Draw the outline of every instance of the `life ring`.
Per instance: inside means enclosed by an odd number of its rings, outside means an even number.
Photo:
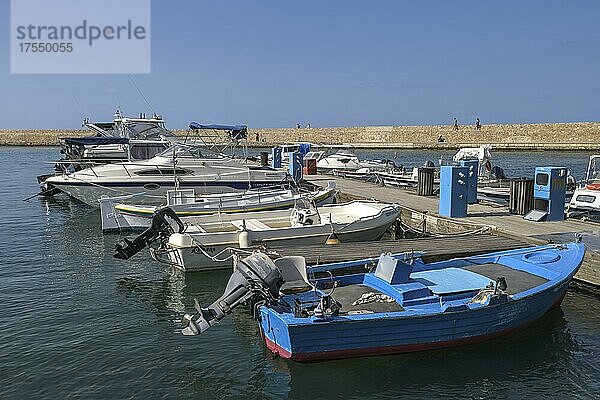
[[[591,184],[587,184],[586,187],[589,190],[600,190],[600,183],[595,183]]]
[[[491,170],[492,166],[490,161],[488,159],[485,164],[485,169],[486,167],[487,172],[491,172]]]

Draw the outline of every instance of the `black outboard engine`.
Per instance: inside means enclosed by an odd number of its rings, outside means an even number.
[[[263,301],[270,302],[276,301],[279,296],[279,290],[284,282],[281,274],[271,259],[263,253],[256,253],[242,260],[238,260],[236,268],[229,280],[223,295],[209,306],[205,308],[200,307],[199,303],[195,299],[195,307],[197,311],[194,315],[185,314],[183,318],[188,324],[181,332],[185,335],[199,335],[220,321],[236,307],[256,296]]]
[[[124,238],[124,243],[119,243],[115,245],[113,257],[126,260],[130,258],[137,253],[156,240],[162,237],[167,237],[176,232],[181,233],[185,230],[185,226],[173,210],[169,207],[165,207],[155,212],[152,221],[152,225],[143,232],[132,241]]]

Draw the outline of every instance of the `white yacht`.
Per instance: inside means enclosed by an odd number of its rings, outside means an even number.
[[[152,158],[144,161],[116,163],[90,167],[73,173],[52,176],[44,182],[50,187],[56,188],[94,207],[99,207],[98,200],[103,196],[120,196],[145,192],[142,204],[159,204],[164,201],[167,190],[178,188],[194,189],[199,194],[223,193],[248,190],[254,188],[289,184],[287,172],[252,164],[220,154],[215,153],[201,146],[179,143]]]
[[[145,114],[141,113],[138,118],[125,117],[118,108],[112,122],[90,122],[88,118],[84,119],[82,126],[90,130],[94,135],[83,137],[60,137],[62,158],[55,163],[53,174],[47,174],[36,176],[41,188],[41,195],[50,196],[59,193],[58,189],[49,187],[45,181],[53,175],[82,170],[90,166],[129,161],[146,160],[169,148],[177,138],[174,134],[165,127],[165,122],[160,115],[154,114],[151,118],[147,118]]]
[[[61,138],[62,142],[61,151],[65,160],[87,162],[93,162],[98,164],[138,160],[144,160],[152,157],[169,147],[176,138],[174,134],[166,128],[165,123],[162,116],[155,114],[150,118],[141,112],[138,118],[125,117],[118,108],[112,122],[91,122],[86,118],[83,122],[82,126],[90,130],[94,135],[81,138]]]
[[[577,218],[585,220],[590,220],[596,222],[600,222],[600,155],[592,155],[589,160],[586,178],[579,187],[576,188],[570,201],[567,206],[567,218]]]

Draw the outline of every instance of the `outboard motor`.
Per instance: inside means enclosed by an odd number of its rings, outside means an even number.
[[[162,237],[168,237],[175,232],[182,233],[185,228],[182,222],[173,210],[169,207],[165,207],[155,212],[152,221],[152,225],[143,232],[132,241],[126,238],[123,239],[125,243],[117,243],[112,257],[127,260],[153,242]]]
[[[263,253],[256,253],[242,260],[238,260],[235,270],[229,280],[222,296],[206,308],[202,308],[195,299],[195,307],[197,311],[194,315],[185,314],[183,318],[188,324],[181,332],[185,335],[199,335],[220,321],[236,307],[256,296],[262,301],[273,302],[279,298],[279,291],[284,282],[281,274],[271,259]]]

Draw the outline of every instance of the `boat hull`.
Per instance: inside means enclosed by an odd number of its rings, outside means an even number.
[[[567,218],[572,218],[595,222],[600,222],[600,190],[594,190],[585,187],[576,189],[567,207]]]
[[[116,196],[129,195],[146,191],[146,196],[140,198],[140,204],[151,205],[159,205],[164,201],[167,191],[176,189],[172,179],[162,181],[131,182],[129,185],[122,182],[104,182],[97,184],[82,181],[78,182],[71,180],[58,181],[54,180],[51,182],[52,186],[85,203],[96,208],[100,207],[98,200],[103,196]],[[280,182],[278,181],[253,181],[250,183],[247,181],[221,181],[217,182],[195,181],[185,181],[179,182],[179,188],[193,189],[199,194],[210,194],[229,193],[233,191],[243,191],[261,187],[270,187]]]
[[[260,324],[261,333],[267,347],[279,356],[301,362],[309,362],[352,357],[394,354],[444,348],[479,342],[497,337],[523,328],[540,318],[551,308],[560,304],[567,290],[572,275],[560,283],[536,294],[505,303],[474,310],[442,313],[434,316],[406,317],[353,320],[336,317],[332,320],[310,325],[287,325],[266,309],[262,307]]]
[[[235,241],[215,244],[209,243],[202,243],[203,252],[197,247],[172,247],[165,252],[171,265],[186,272],[195,272],[226,268],[231,268],[232,262],[229,256],[228,248],[239,248],[239,243]],[[307,231],[302,235],[293,234],[289,237],[265,237],[252,243],[256,246],[264,245],[269,246],[299,246],[319,244],[325,244],[330,234],[330,228],[326,226],[316,226],[313,232]],[[395,219],[395,217],[376,226],[357,229],[344,233],[338,233],[337,235],[341,242],[371,241],[380,239]],[[218,260],[211,258],[216,256]]]

